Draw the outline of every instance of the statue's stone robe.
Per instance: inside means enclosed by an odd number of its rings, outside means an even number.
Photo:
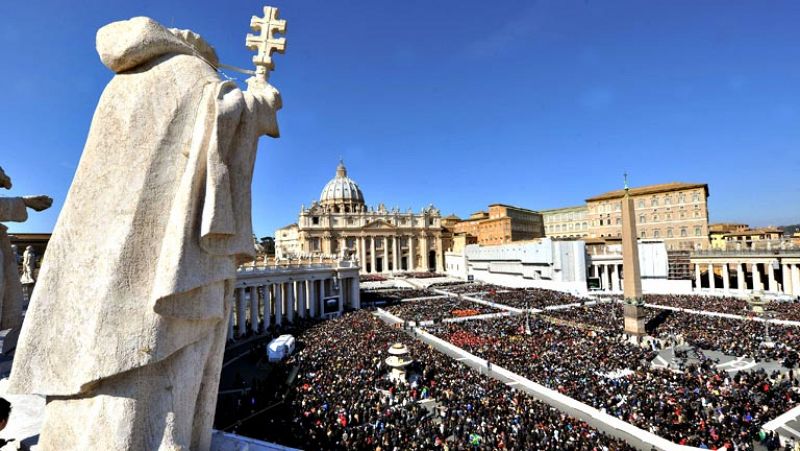
[[[7,228],[0,223],[0,331],[10,329],[18,333],[22,322],[22,313],[23,297],[18,265],[7,234]],[[0,198],[0,221],[24,222],[27,218],[26,207],[23,198]]]
[[[258,136],[266,134],[277,136],[275,113],[281,102],[275,89],[242,92],[233,82],[222,82],[214,68],[191,47],[151,19],[137,18],[104,26],[97,33],[97,49],[104,64],[117,73],[103,92],[94,116],[82,157],[45,255],[23,329],[10,380],[10,391],[41,394],[66,403],[49,402],[42,437],[44,449],[71,448],[75,440],[94,449],[175,449],[203,447],[209,438],[215,399],[235,272],[238,262],[253,260],[250,189]],[[196,391],[200,387],[215,394],[209,401]]]

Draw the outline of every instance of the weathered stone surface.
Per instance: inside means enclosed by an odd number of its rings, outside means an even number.
[[[208,449],[236,265],[253,259],[250,185],[259,135],[278,136],[276,112],[281,106],[278,92],[264,81],[250,83],[247,92],[218,77],[213,49],[194,33],[168,29],[145,17],[105,25],[97,33],[97,49],[104,64],[116,73],[99,100],[81,160],[40,269],[10,379],[10,389],[18,393],[33,393],[57,398],[48,403],[39,445],[43,450],[80,449],[126,450],[141,449]]]

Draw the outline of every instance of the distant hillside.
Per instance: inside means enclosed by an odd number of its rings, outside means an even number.
[[[793,234],[798,231],[800,231],[800,224],[794,224],[792,225],[788,225],[782,226],[784,233],[789,235]]]

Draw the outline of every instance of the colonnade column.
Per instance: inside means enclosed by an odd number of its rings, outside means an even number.
[[[296,283],[297,289],[297,294],[298,314],[299,318],[304,318],[307,316],[306,311],[306,280],[301,280]]]
[[[758,291],[763,290],[763,287],[761,279],[760,271],[757,262],[752,264],[753,290]]]
[[[603,285],[603,289],[606,291],[611,291],[611,287],[609,275],[609,271],[607,265],[604,264],[599,266],[600,270],[601,269]]]
[[[774,292],[778,291],[777,289],[774,268],[772,262],[765,263],[767,267],[768,281],[768,286],[767,291]]]
[[[709,263],[708,266],[708,270],[709,288],[713,290],[713,289],[717,288],[715,286],[714,271],[714,267],[713,263]]]
[[[283,283],[274,284],[274,295],[273,299],[275,312],[275,323],[278,327],[282,324],[283,320]]]
[[[309,308],[309,313],[312,318],[317,318],[317,309],[319,302],[317,295],[317,280],[309,280],[309,301],[310,299]]]
[[[250,302],[250,316],[251,326],[250,328],[253,333],[258,333],[259,329],[259,315],[258,306],[259,302],[258,295],[258,286],[253,286],[249,288]]]
[[[370,273],[375,273],[377,272],[376,261],[377,263],[376,252],[376,248],[375,237],[371,235],[370,240],[370,245],[371,251],[370,258],[371,264]]]
[[[240,337],[246,334],[246,329],[245,318],[246,314],[245,295],[245,288],[236,288],[237,323],[237,330]]]
[[[700,266],[699,262],[694,264],[695,270],[695,289],[700,291],[701,287],[701,273]]]
[[[800,263],[796,264],[791,264],[791,274],[793,290],[793,295],[800,295]]]
[[[285,285],[286,308],[287,320],[290,324],[294,322],[295,305],[295,299],[294,290],[295,286],[294,282],[287,282]]]
[[[619,278],[617,266],[616,264],[612,264],[610,268],[611,268],[611,290],[614,291],[618,291],[620,290],[619,283]]]
[[[228,324],[228,330],[227,339],[229,340],[233,340],[234,336],[234,308],[231,308],[229,315]]]
[[[737,277],[738,291],[742,292],[746,291],[747,287],[744,268],[744,264],[738,262],[736,263],[737,273]]]
[[[268,284],[264,286],[264,330],[268,330],[272,314],[272,284]]]
[[[343,310],[343,306],[344,296],[346,292],[346,287],[347,279],[339,279],[339,283],[338,306],[338,311],[340,314]],[[384,240],[384,247],[387,244]]]
[[[730,288],[729,271],[728,264],[727,262],[722,265],[722,275],[723,287],[724,291],[728,292]]]
[[[784,263],[783,265],[782,276],[783,291],[787,294],[793,294],[793,286],[791,274],[791,269],[792,265]]]

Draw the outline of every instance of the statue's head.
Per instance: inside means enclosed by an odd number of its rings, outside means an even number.
[[[0,187],[7,189],[11,189],[12,185],[11,180],[9,176],[8,177],[1,166],[0,169]]]
[[[34,251],[34,247],[32,245],[28,245],[26,248],[26,252],[32,252]]]
[[[198,34],[188,29],[182,29],[170,28],[169,31],[174,35],[190,46],[196,53],[199,56],[216,68],[219,66],[219,59],[213,47]]]

